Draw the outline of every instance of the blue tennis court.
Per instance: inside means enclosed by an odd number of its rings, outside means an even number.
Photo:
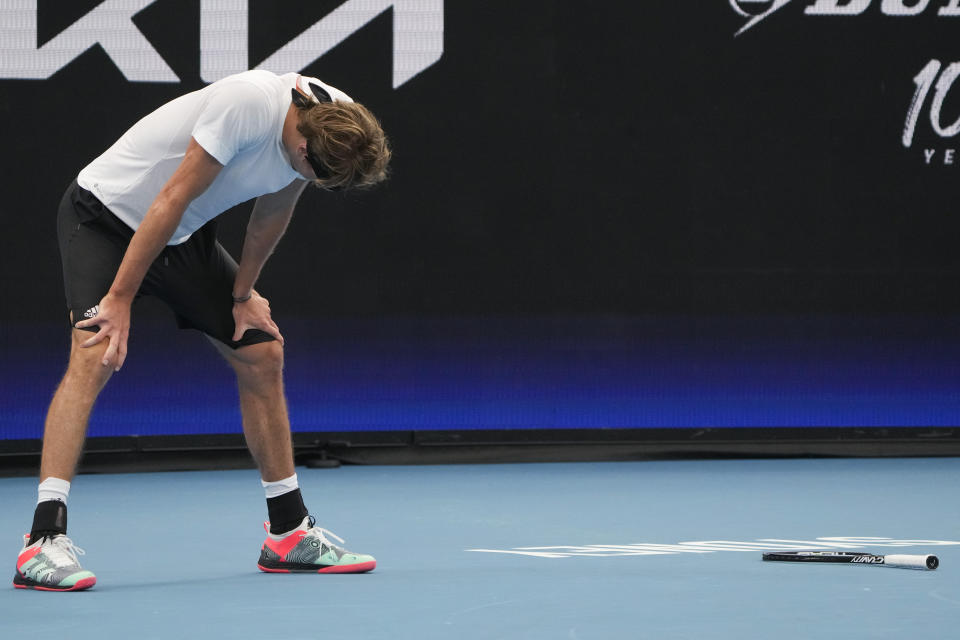
[[[955,494],[960,478],[960,460],[955,458],[660,461],[621,463],[343,467],[337,470],[298,469],[307,504],[322,525],[346,538],[348,548],[377,556],[378,569],[365,575],[264,575],[255,568],[265,512],[256,470],[85,475],[77,477],[71,497],[70,535],[86,552],[83,563],[98,574],[98,585],[89,592],[66,594],[0,589],[0,637],[56,636],[75,638],[170,637],[297,638],[863,638],[952,638],[960,612],[960,515]],[[936,572],[849,565],[801,565],[761,562],[763,548],[813,546],[846,547],[886,553],[935,553],[942,563]],[[9,515],[0,524],[12,577],[16,552],[34,502],[34,478],[0,478],[0,497]]]

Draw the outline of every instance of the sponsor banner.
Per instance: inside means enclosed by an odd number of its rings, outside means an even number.
[[[729,0],[731,8],[747,20],[735,35],[740,35],[789,5],[798,8],[802,6],[803,15],[821,18],[828,17],[840,17],[849,18],[863,15],[872,9],[885,16],[899,18],[918,16],[929,11],[941,17],[954,18],[960,17],[960,0],[943,0],[936,2],[928,0],[758,0]]]
[[[273,260],[263,278],[279,302],[287,298],[299,313],[623,312],[920,311],[960,309],[960,258],[953,248],[960,237],[960,218],[953,213],[953,176],[960,130],[960,0],[711,0],[692,11],[673,2],[628,3],[603,13],[587,3],[530,2],[517,7],[427,0],[327,0],[317,3],[253,0],[111,0],[62,4],[26,0],[0,4],[0,98],[8,122],[46,124],[10,127],[0,168],[8,180],[3,222],[14,238],[34,232],[32,210],[52,215],[62,186],[142,115],[180,94],[244,69],[299,70],[342,87],[379,114],[396,147],[393,181],[365,198],[325,198],[310,193],[301,208],[325,212],[295,221],[302,258]],[[28,320],[50,317],[36,305],[61,287],[56,268],[4,283]],[[5,274],[33,256],[32,244],[21,241],[2,255]],[[222,224],[227,245],[238,252],[243,224]],[[319,296],[299,295],[303,270],[313,271]],[[57,144],[57,154],[46,154],[40,194],[36,146]],[[69,145],[64,142],[63,103],[69,103]]]
[[[66,321],[54,215],[66,184],[143,115],[178,96],[245,68],[299,71],[341,88],[376,112],[392,141],[394,156],[389,184],[366,193],[305,192],[289,230],[257,281],[281,327],[308,326],[305,361],[322,363],[332,347],[316,323],[360,316],[392,325],[395,318],[479,318],[480,333],[492,330],[487,318],[585,318],[583,334],[557,329],[559,362],[537,379],[508,418],[455,404],[443,420],[428,392],[425,405],[383,401],[408,413],[387,420],[369,400],[368,380],[315,390],[315,371],[303,383],[311,397],[356,400],[375,427],[411,423],[496,428],[514,424],[589,427],[610,414],[619,426],[726,426],[717,411],[746,426],[821,425],[939,426],[957,422],[950,355],[960,342],[955,323],[904,334],[904,366],[891,367],[876,344],[895,344],[899,329],[884,323],[811,330],[794,340],[776,322],[717,347],[721,318],[907,318],[919,326],[960,313],[960,217],[955,206],[960,155],[960,0],[673,0],[604,4],[573,1],[298,0],[0,0],[0,109],[5,121],[1,220],[7,241],[0,255],[0,297],[7,302],[0,320],[0,346],[8,361],[10,398],[43,398],[7,409],[22,430],[37,430],[54,381],[21,375],[14,354],[29,334],[29,360],[52,377],[62,370]],[[676,339],[685,347],[683,375],[660,375],[677,386],[654,394],[649,383],[622,386],[625,401],[602,384],[583,385],[591,401],[564,392],[569,364],[619,358],[609,370],[645,362],[628,348],[647,339],[619,332],[609,318],[658,318],[668,325],[677,318],[696,319],[690,335]],[[169,348],[174,320],[160,304],[146,298],[134,310],[133,336],[151,347],[132,346],[130,360]],[[130,434],[129,413],[139,397],[129,376],[116,376],[90,433]],[[201,348],[178,353],[172,398],[207,388]],[[223,246],[239,256],[250,202],[225,213],[218,222]],[[487,386],[472,384],[472,370],[460,387],[446,371],[438,394],[458,401]],[[149,422],[184,424],[164,395]],[[703,366],[731,343],[745,351],[724,359],[735,373]],[[825,348],[857,367],[857,376],[837,376]],[[682,397],[682,424],[655,408]],[[305,428],[334,430],[345,423],[337,419],[303,421]],[[190,410],[226,416],[205,394]],[[408,369],[420,376],[432,353],[427,346]],[[593,329],[622,343],[590,347]],[[204,428],[219,431],[236,418],[204,419]],[[501,363],[525,352],[510,343]],[[493,368],[509,394],[513,379]],[[576,403],[577,414],[557,414],[563,404]]]
[[[875,29],[876,19],[893,19],[884,27],[917,34],[919,44],[936,38],[921,38],[917,30],[920,24],[929,25],[929,19],[935,17],[944,21],[936,25],[942,30],[956,28],[960,20],[960,0],[906,2],[900,0],[728,0],[732,9],[744,19],[742,26],[734,33],[735,37],[750,37],[749,30],[764,28],[764,21],[776,19],[789,20],[795,28],[814,31],[822,27],[826,19],[850,21],[856,18],[871,18],[873,24],[855,23],[859,29]],[[915,161],[926,166],[952,166],[960,161],[953,140],[960,131],[960,115],[955,108],[944,108],[960,70],[960,62],[944,61],[934,58],[919,68],[912,80],[916,88],[905,110],[906,114],[902,135],[902,146],[909,150],[916,149],[922,153],[911,153]],[[923,139],[923,144],[914,147],[914,134]],[[920,18],[916,25],[908,22],[906,18]],[[938,47],[930,46],[929,51],[936,52]],[[894,81],[904,79],[890,77]]]
[[[443,0],[347,0],[254,66],[250,59],[250,0],[201,0],[199,20],[200,40],[200,77],[208,83],[251,68],[264,69],[280,73],[307,67],[384,12],[393,12],[393,87],[398,87],[438,61],[443,53]],[[107,0],[98,4],[44,44],[38,45],[39,0],[28,0],[21,2],[7,2],[0,9],[0,39],[4,56],[0,58],[0,79],[47,79],[92,47],[99,47],[129,82],[180,83],[181,79],[134,21],[135,17],[158,0]]]

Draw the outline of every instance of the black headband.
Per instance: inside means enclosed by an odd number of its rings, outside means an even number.
[[[296,88],[291,89],[293,102],[297,108],[309,108],[312,104],[332,102],[333,101],[329,93],[322,87],[314,83],[307,83],[311,91],[313,99]]]

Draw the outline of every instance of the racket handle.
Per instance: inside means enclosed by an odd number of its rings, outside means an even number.
[[[902,555],[894,554],[894,555],[884,555],[884,565],[899,568],[907,568],[925,570],[933,570],[937,568],[940,563],[936,555]]]

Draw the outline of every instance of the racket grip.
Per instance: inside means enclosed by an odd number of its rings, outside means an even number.
[[[899,568],[906,568],[924,570],[933,570],[937,568],[939,564],[939,559],[934,555],[904,555],[894,554],[884,556],[884,565]]]

